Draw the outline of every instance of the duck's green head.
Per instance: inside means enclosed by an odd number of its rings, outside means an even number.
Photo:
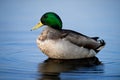
[[[44,25],[46,25],[55,29],[57,29],[61,30],[62,28],[62,22],[59,16],[55,13],[51,12],[49,12],[45,13],[41,18],[40,21],[37,25],[32,28],[32,30],[35,30],[39,28]]]

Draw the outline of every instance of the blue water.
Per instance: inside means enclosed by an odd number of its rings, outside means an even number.
[[[3,0],[5,1],[0,1],[0,12],[1,10],[0,17],[0,71],[0,80],[47,80],[45,79],[54,80],[100,80],[98,79],[107,80],[105,79],[112,80],[119,80],[120,78],[120,67],[119,69],[120,61],[120,57],[119,59],[120,53],[119,49],[120,41],[120,36],[119,32],[120,28],[120,1],[116,0],[116,1],[112,0],[108,1],[101,0],[101,1],[88,0],[84,1],[71,0],[70,2],[62,0],[61,1],[57,1],[51,0],[51,3],[46,0],[42,1],[36,0],[27,1],[21,0],[20,1],[10,0],[11,1]],[[51,60],[46,56],[37,48],[36,41],[37,36],[39,35],[44,27],[35,31],[30,32],[30,30],[39,20],[39,19],[43,13],[47,12],[48,11],[53,11],[58,13],[61,17],[63,21],[63,28],[71,29],[85,34],[89,36],[98,36],[103,39],[105,40],[106,44],[105,48],[97,54],[95,58],[90,59],[86,60],[75,60],[67,61]],[[99,62],[100,60],[101,64]]]

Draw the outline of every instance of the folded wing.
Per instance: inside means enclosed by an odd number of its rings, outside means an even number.
[[[63,38],[78,46],[81,47],[87,48],[88,49],[92,49],[96,51],[97,52],[98,52],[103,48],[105,44],[104,40],[98,40],[99,37],[89,37],[80,33],[70,30],[63,30],[62,33],[62,38]]]

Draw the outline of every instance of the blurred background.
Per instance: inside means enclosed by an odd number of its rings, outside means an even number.
[[[105,48],[96,56],[105,64],[106,68],[104,68],[105,73],[102,75],[113,75],[115,79],[116,77],[118,80],[120,72],[120,70],[118,65],[120,65],[120,57],[119,59],[120,53],[119,48],[120,42],[120,33],[119,35],[120,27],[120,0],[58,0],[8,0],[0,0],[0,64],[0,79],[6,79],[11,80],[9,79],[13,79],[16,77],[14,76],[17,72],[21,77],[20,78],[24,79],[25,77],[30,79],[29,75],[33,75],[32,79],[36,78],[37,74],[37,69],[38,63],[42,63],[47,57],[37,48],[36,43],[36,39],[39,34],[40,34],[44,27],[35,31],[30,31],[33,26],[37,24],[43,14],[47,12],[54,12],[58,14],[61,18],[63,22],[63,28],[65,29],[69,29],[74,30],[89,36],[97,36],[105,40],[106,44]],[[23,75],[26,71],[30,72],[26,75],[28,76]],[[19,73],[19,71],[21,72],[23,73]],[[18,77],[17,75],[16,80]]]

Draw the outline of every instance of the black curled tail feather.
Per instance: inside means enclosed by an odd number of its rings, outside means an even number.
[[[103,39],[99,40],[101,45],[101,46],[105,46],[106,43],[105,42]]]
[[[100,40],[98,40],[100,44],[100,46],[99,46],[94,50],[97,52],[99,52],[105,45],[106,44],[104,40],[102,39]]]

